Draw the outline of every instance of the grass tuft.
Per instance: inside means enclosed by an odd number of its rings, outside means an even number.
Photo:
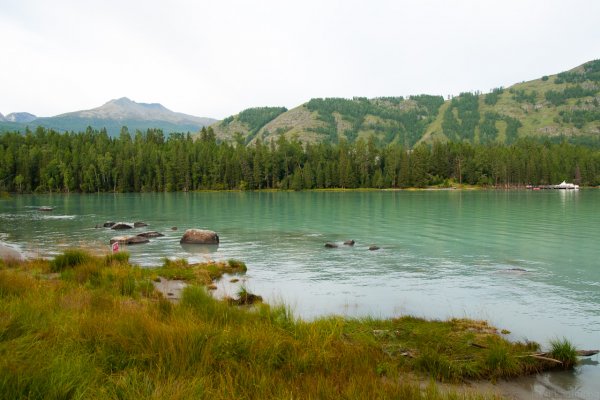
[[[77,249],[69,249],[71,250],[66,250],[63,254],[56,256],[50,264],[50,272],[60,272],[65,270],[85,263],[91,260],[91,255],[85,251]]]
[[[227,272],[234,273],[244,273],[247,271],[247,267],[245,263],[241,261],[233,259],[228,259],[227,263],[231,270]]]
[[[130,254],[127,252],[115,252],[117,253],[108,254],[105,258],[105,264],[107,265],[122,264],[126,264],[129,262]]]
[[[569,369],[576,365],[578,361],[577,354],[577,350],[573,344],[569,342],[566,338],[561,339],[550,340],[551,349],[550,354],[551,357],[560,361],[563,363],[562,366],[565,369]]]

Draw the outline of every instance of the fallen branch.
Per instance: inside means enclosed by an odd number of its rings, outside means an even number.
[[[547,357],[541,354],[528,354],[530,355],[525,355],[536,359],[547,361],[548,361],[560,364],[563,364],[563,362],[559,360],[553,358]],[[544,352],[543,354],[545,354]]]
[[[577,353],[578,356],[585,357],[592,356],[598,354],[600,351],[600,350],[578,350]]]
[[[600,351],[600,350],[577,350],[576,352],[577,356],[584,357],[592,356],[598,354]],[[544,356],[548,356],[552,353],[546,352],[544,353],[536,353],[537,355]]]

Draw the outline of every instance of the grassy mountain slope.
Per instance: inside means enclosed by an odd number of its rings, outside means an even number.
[[[295,137],[304,142],[336,142],[343,138],[351,141],[372,137],[381,144],[397,142],[411,146],[417,143],[437,140],[466,141],[474,143],[510,143],[521,137],[529,136],[544,137],[559,140],[564,138],[581,143],[600,143],[600,59],[583,64],[569,71],[514,85],[508,88],[498,88],[489,93],[464,93],[446,101],[440,96],[423,95],[406,98],[392,97],[368,99],[364,98],[343,99],[339,98],[313,99],[289,111],[269,114],[273,118],[260,125],[248,126],[239,117],[248,110],[212,125],[219,140],[231,140],[237,132],[250,144],[258,138],[265,141],[277,140],[278,136]],[[271,110],[267,107],[249,110]]]
[[[600,136],[600,60],[596,60],[584,64],[567,72],[516,84],[507,89],[499,88],[490,93],[477,95],[477,102],[468,103],[469,93],[462,94],[444,104],[436,118],[429,126],[421,141],[440,140],[466,140],[480,143],[485,142],[509,143],[519,137],[530,136],[554,138],[569,138],[578,142],[597,141]],[[479,114],[473,125],[474,130],[470,131],[469,122],[460,117],[461,109],[464,116],[470,112]],[[458,129],[461,133],[456,135]]]
[[[216,135],[220,140],[231,141],[235,139],[236,134],[241,134],[246,143],[251,142],[266,124],[287,111],[286,107],[259,107],[257,108],[250,108],[243,111],[236,115],[227,118],[212,125]]]
[[[367,138],[371,136],[384,143],[395,141],[414,143],[421,137],[428,124],[435,118],[438,108],[443,102],[443,97],[422,95],[408,98],[394,97],[369,99],[363,98],[346,99],[338,98],[312,99],[307,103],[275,116],[263,125],[251,129],[241,121],[243,114],[248,110],[212,125],[218,138],[222,140],[228,140],[236,133],[242,134],[248,144],[258,138],[264,141],[274,140],[281,135],[296,137],[303,141],[314,142],[325,140],[335,142],[343,138],[353,141],[360,137]]]

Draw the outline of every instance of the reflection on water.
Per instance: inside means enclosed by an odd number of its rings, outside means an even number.
[[[182,243],[180,245],[183,250],[188,253],[193,254],[198,254],[207,255],[218,252],[219,244],[210,245],[212,244],[190,244]]]
[[[390,316],[410,314],[432,318],[467,317],[487,319],[500,328],[509,328],[513,340],[536,340],[545,345],[551,339],[567,337],[582,349],[598,348],[600,344],[600,272],[597,242],[600,231],[600,191],[583,190],[578,192],[565,191],[513,192],[487,191],[311,193],[196,193],[21,196],[0,200],[0,237],[32,254],[49,256],[75,245],[109,252],[108,241],[116,232],[106,228],[94,228],[106,221],[145,221],[149,227],[129,230],[127,234],[137,234],[149,229],[163,233],[165,237],[153,238],[148,244],[127,247],[133,262],[149,267],[161,265],[165,257],[187,259],[190,263],[233,258],[243,260],[250,268],[243,284],[269,301],[286,303],[305,319],[328,314]],[[600,393],[600,368],[596,358],[578,368],[574,376],[550,374],[546,381],[571,393],[578,390]],[[211,229],[219,234],[222,243],[215,247],[180,245],[181,236],[187,228]],[[41,205],[53,205],[54,212],[44,214],[36,209]],[[325,242],[339,243],[339,248],[326,249]],[[351,238],[357,242],[353,247],[340,245]],[[368,251],[370,244],[381,247],[380,251]],[[236,289],[225,285],[223,291]]]

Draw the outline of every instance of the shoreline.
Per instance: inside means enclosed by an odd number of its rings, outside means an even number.
[[[254,189],[250,190],[234,189],[225,189],[221,190],[213,189],[209,189],[178,191],[153,191],[119,192],[112,191],[102,192],[40,192],[36,193],[30,192],[25,192],[21,193],[11,192],[9,196],[32,195],[69,195],[73,194],[80,195],[117,194],[151,194],[174,193],[289,193],[312,192],[329,192],[333,193],[358,192],[394,192],[441,191],[537,191],[522,185],[505,187],[499,186],[483,186],[462,184],[464,185],[448,186],[450,187],[432,186],[425,187],[383,188],[318,188],[297,190],[272,188],[266,189]],[[600,186],[580,186],[579,190],[599,190]],[[551,191],[565,191],[556,189],[554,190],[544,190],[544,192]]]
[[[496,382],[485,378],[478,380],[467,380],[464,384],[458,383],[444,383],[436,379],[435,382],[441,393],[458,393],[464,395],[496,395],[517,400],[533,399],[538,400],[549,398],[561,398],[584,399],[584,394],[576,391],[564,390],[558,386],[546,382],[545,374],[552,373],[552,369],[528,375],[522,375],[511,378],[500,379]],[[164,291],[157,287],[156,280],[153,281],[154,287],[165,294],[167,299],[172,301],[176,299],[177,292],[183,282],[166,279],[160,279],[161,284],[166,284]],[[0,258],[4,259],[4,255],[19,255],[23,261],[27,260],[21,253],[9,245],[0,241]],[[385,329],[373,329],[368,327],[379,340],[388,338],[389,332]],[[172,267],[165,266],[166,269],[172,268],[176,272],[179,265],[175,262]],[[387,323],[389,319],[384,319],[379,322]],[[425,322],[433,322],[426,318]],[[169,286],[176,283],[175,287]]]
[[[21,251],[2,241],[0,241],[0,260],[5,261],[9,261],[13,260],[20,261],[24,261],[26,258]]]

